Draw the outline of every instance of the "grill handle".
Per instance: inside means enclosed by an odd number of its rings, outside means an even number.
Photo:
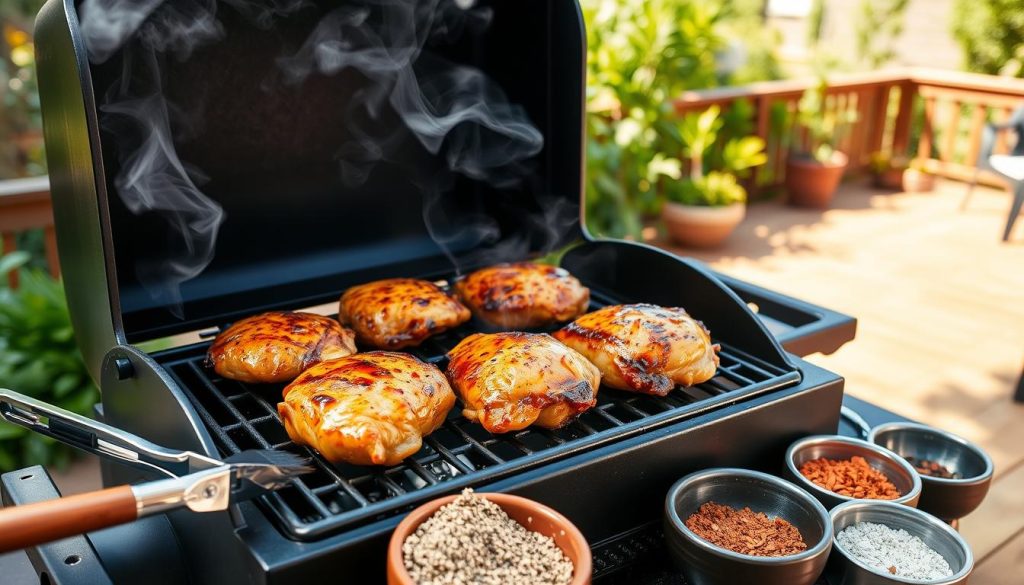
[[[76,495],[65,498],[6,508],[0,511],[0,553],[16,550],[132,521],[138,516],[135,496],[130,486],[120,486],[99,491]]]
[[[16,550],[133,521],[138,518],[184,507],[196,512],[211,512],[224,510],[230,505],[232,490],[232,467],[225,465],[177,478],[154,481],[131,486],[127,485],[19,506],[8,507],[0,510],[0,553]]]

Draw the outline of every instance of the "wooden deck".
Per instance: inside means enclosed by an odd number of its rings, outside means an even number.
[[[955,432],[981,444],[996,461],[996,480],[983,507],[962,521],[962,532],[971,544],[978,564],[972,582],[987,585],[1020,584],[1024,567],[1024,407],[1010,400],[1024,361],[1024,219],[1020,219],[1010,243],[999,242],[1011,197],[995,189],[979,188],[965,211],[959,210],[966,188],[961,182],[942,182],[932,194],[885,194],[855,183],[842,186],[832,209],[822,212],[789,208],[775,202],[751,205],[747,218],[725,248],[713,252],[673,251],[698,258],[730,275],[856,316],[859,320],[857,339],[830,356],[810,356],[810,361],[846,376],[848,392],[904,415]]]

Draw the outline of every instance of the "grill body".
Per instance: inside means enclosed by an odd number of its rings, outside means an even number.
[[[104,421],[163,445],[219,456],[252,447],[294,449],[274,411],[280,387],[249,387],[216,378],[200,364],[206,343],[147,354],[135,344],[171,334],[225,326],[241,316],[272,309],[298,309],[335,299],[347,286],[377,278],[401,276],[451,280],[453,262],[463,270],[576,244],[560,262],[592,289],[595,306],[636,301],[683,307],[703,321],[723,348],[723,366],[713,381],[657,399],[601,389],[599,407],[559,431],[529,430],[494,438],[453,415],[413,459],[390,469],[370,469],[316,462],[317,471],[277,494],[217,514],[169,513],[157,532],[152,522],[118,529],[118,542],[133,542],[131,556],[143,564],[175,550],[191,582],[282,583],[327,575],[358,584],[382,580],[385,539],[404,513],[422,501],[466,487],[515,493],[546,503],[568,515],[594,544],[658,519],[664,491],[683,473],[713,464],[745,465],[774,471],[793,437],[836,430],[843,379],[789,356],[740,296],[699,264],[641,244],[595,240],[581,226],[585,33],[576,0],[493,0],[494,27],[436,50],[442,55],[492,74],[513,101],[520,103],[545,139],[526,179],[511,188],[458,179],[447,184],[443,204],[449,225],[487,225],[488,238],[454,237],[442,246],[423,218],[428,197],[396,171],[356,186],[342,183],[322,155],[336,135],[320,135],[337,80],[324,78],[303,89],[311,107],[290,106],[287,87],[261,95],[259,80],[276,62],[278,51],[296,46],[323,14],[351,3],[320,1],[270,33],[227,12],[222,16],[226,39],[181,62],[162,57],[161,78],[170,97],[211,96],[197,112],[219,112],[205,120],[211,131],[174,143],[188,160],[199,160],[211,178],[205,190],[227,213],[213,260],[195,277],[178,284],[179,302],[147,293],[141,268],[164,253],[169,236],[154,218],[133,215],[117,187],[127,145],[103,124],[131,46],[103,62],[90,62],[74,0],[48,0],[37,21],[36,47],[59,250],[75,332],[91,373],[101,386]],[[791,343],[810,348],[802,329],[827,338],[830,350],[853,337],[853,320],[760,290],[756,297]],[[471,325],[431,340],[415,352],[437,364]],[[417,175],[443,163],[412,146],[400,151]],[[131,471],[105,465],[104,484],[113,485],[148,479]],[[308,136],[321,149],[303,150],[293,135]],[[275,104],[272,118],[246,118]],[[155,563],[147,582],[166,578]],[[131,530],[145,531],[150,538],[132,538]]]

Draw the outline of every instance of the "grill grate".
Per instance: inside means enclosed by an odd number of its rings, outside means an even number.
[[[556,430],[530,428],[504,435],[492,435],[479,426],[462,418],[460,408],[454,408],[443,426],[425,439],[422,450],[399,465],[387,469],[329,463],[313,451],[290,442],[276,411],[283,385],[250,385],[220,377],[203,366],[207,342],[155,355],[189,397],[224,456],[248,449],[285,449],[313,458],[316,470],[293,481],[291,485],[261,499],[283,529],[296,539],[312,539],[331,532],[403,513],[427,499],[477,485],[662,425],[688,418],[730,402],[797,383],[801,374],[772,365],[723,342],[716,377],[698,386],[677,389],[664,399],[601,388],[597,405],[564,428]],[[409,353],[444,369],[446,352],[475,330],[471,323],[430,339]],[[614,302],[592,291],[591,311]]]

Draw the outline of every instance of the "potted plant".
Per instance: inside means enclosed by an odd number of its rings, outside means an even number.
[[[903,182],[904,172],[909,168],[909,162],[905,156],[893,156],[889,153],[877,152],[871,155],[869,163],[869,169],[872,175],[872,183],[875,188],[889,190],[899,190],[903,188]]]
[[[815,86],[805,91],[798,105],[797,119],[793,129],[805,135],[806,139],[794,144],[791,140],[791,146],[786,165],[785,185],[790,204],[807,207],[824,208],[828,206],[848,164],[848,157],[835,146],[840,143],[855,117],[855,113],[825,108],[825,94],[826,84],[823,79]]]
[[[903,190],[907,192],[931,192],[934,188],[935,176],[927,170],[923,162],[916,159],[910,163],[909,167],[903,174]]]
[[[689,167],[689,176],[665,184],[666,200],[662,209],[662,216],[671,239],[681,245],[702,248],[714,247],[723,243],[745,216],[746,191],[737,178],[749,175],[750,168],[766,163],[765,144],[761,138],[753,136],[732,139],[720,144],[717,140],[722,124],[719,107],[713,106],[699,114],[688,114],[680,125],[680,135]]]

